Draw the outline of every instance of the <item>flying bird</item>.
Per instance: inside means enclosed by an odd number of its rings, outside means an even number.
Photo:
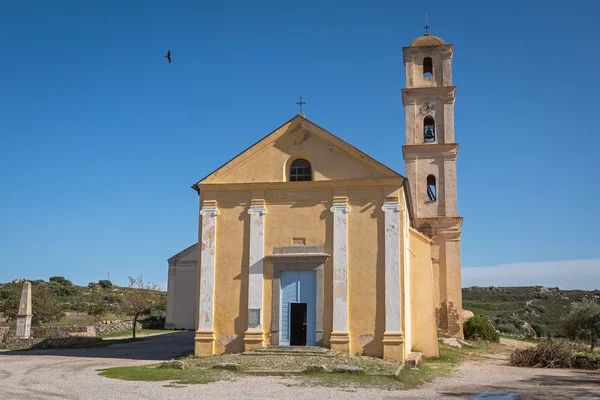
[[[169,63],[171,63],[172,59],[171,61],[171,53],[169,49],[167,53],[164,57],[165,58],[167,58]]]

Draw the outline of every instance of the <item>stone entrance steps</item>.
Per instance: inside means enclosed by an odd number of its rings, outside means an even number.
[[[255,350],[243,352],[242,355],[271,355],[294,356],[306,356],[335,357],[328,348],[316,346],[272,346]]]

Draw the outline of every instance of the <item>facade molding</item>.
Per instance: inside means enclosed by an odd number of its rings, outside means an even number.
[[[420,101],[436,99],[451,103],[455,101],[456,86],[442,86],[438,87],[430,87],[408,88],[402,89],[402,94],[403,106],[418,104]]]
[[[330,256],[330,254],[326,253],[299,253],[295,254],[276,254],[268,255],[264,257],[274,264],[297,264],[302,263],[313,264],[317,263],[321,264],[325,263]]]
[[[458,154],[459,146],[457,143],[440,144],[435,144],[406,145],[402,147],[403,157],[406,162],[414,161],[420,158],[441,158],[451,160],[455,160]]]
[[[396,185],[401,186],[404,184],[404,176],[399,177],[368,179],[329,180],[317,181],[287,182],[260,182],[238,183],[210,183],[198,184],[199,190],[203,192],[234,191],[282,190],[288,190],[299,191],[315,189],[337,189],[358,188],[362,187],[367,188],[371,187],[392,186]]]

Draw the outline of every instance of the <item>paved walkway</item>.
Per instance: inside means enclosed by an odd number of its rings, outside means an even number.
[[[385,391],[366,389],[355,390],[299,386],[299,381],[287,378],[261,377],[247,377],[204,385],[174,386],[166,382],[139,382],[108,379],[98,375],[96,369],[124,365],[139,365],[167,360],[192,348],[193,332],[176,332],[152,337],[144,341],[112,345],[108,347],[83,349],[43,350],[20,352],[0,352],[0,400],[23,399],[107,399],[238,399],[291,398],[295,400],[308,399],[451,399],[464,398],[479,391],[519,393],[523,399],[600,399],[600,372],[516,368],[507,366],[505,357],[496,356],[462,365],[450,376],[438,379],[420,389],[407,391]]]

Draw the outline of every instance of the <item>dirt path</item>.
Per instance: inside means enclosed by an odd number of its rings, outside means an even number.
[[[498,348],[498,352],[480,357],[475,357],[470,361],[464,363],[448,377],[439,378],[418,390],[412,391],[416,398],[446,398],[450,399],[463,398],[472,398],[473,393],[505,393],[513,396],[504,398],[545,400],[564,399],[600,399],[600,371],[593,371],[527,368],[512,367],[508,365],[508,359],[511,352],[516,348],[532,347],[536,344],[510,339],[501,338],[502,348]]]
[[[181,332],[156,336],[144,341],[120,344],[102,348],[50,350],[19,352],[0,352],[0,396],[1,400],[24,399],[128,399],[264,399],[268,398],[301,400],[332,399],[446,399],[469,398],[472,394],[480,392],[502,392],[519,394],[521,399],[600,399],[600,372],[519,368],[507,366],[507,352],[513,347],[530,345],[515,341],[504,341],[506,345],[504,352],[475,357],[461,366],[449,376],[437,379],[419,389],[406,391],[389,391],[366,389],[341,389],[312,386],[303,386],[300,380],[269,377],[246,377],[204,385],[173,385],[168,382],[140,382],[109,379],[98,375],[97,369],[115,366],[147,364],[167,359],[190,349],[193,344],[193,332]]]

